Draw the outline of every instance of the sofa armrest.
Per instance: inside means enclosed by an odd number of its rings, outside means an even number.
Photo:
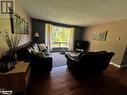
[[[43,58],[36,56],[32,56],[31,63],[31,68],[32,74],[42,73],[49,72],[52,70],[52,57],[43,57],[45,58],[41,57]]]

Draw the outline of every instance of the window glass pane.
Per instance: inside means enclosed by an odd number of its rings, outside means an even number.
[[[68,47],[68,45],[70,34],[70,30],[71,29],[62,27],[54,26],[52,30],[51,37],[52,35],[51,39],[52,37],[52,47]]]

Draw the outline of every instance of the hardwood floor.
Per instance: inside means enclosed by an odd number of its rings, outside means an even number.
[[[96,75],[83,78],[79,79],[77,79],[73,76],[72,75],[68,70],[66,66],[64,66],[53,68],[53,69],[50,75],[41,76],[37,78],[31,80],[27,89],[27,95],[127,95],[127,68],[121,69],[115,67],[111,65],[110,65],[107,70],[103,72],[103,74]]]

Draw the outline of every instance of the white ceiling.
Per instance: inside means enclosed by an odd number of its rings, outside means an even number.
[[[98,24],[114,21],[118,20],[125,19],[127,18],[127,0],[20,0],[20,2],[28,13],[32,18],[40,19],[60,23],[73,25],[86,26]]]

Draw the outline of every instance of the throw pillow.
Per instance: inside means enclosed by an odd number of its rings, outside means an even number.
[[[31,53],[32,50],[35,50],[31,47],[30,47],[28,48],[27,48],[30,53]]]
[[[46,57],[44,53],[42,52],[38,52],[34,50],[32,50],[32,53],[35,57],[44,58]]]
[[[39,48],[37,44],[36,43],[32,46],[35,51],[39,52]]]
[[[38,44],[38,46],[41,52],[42,51],[47,50],[47,46],[46,48],[45,44],[41,43],[43,44]]]

